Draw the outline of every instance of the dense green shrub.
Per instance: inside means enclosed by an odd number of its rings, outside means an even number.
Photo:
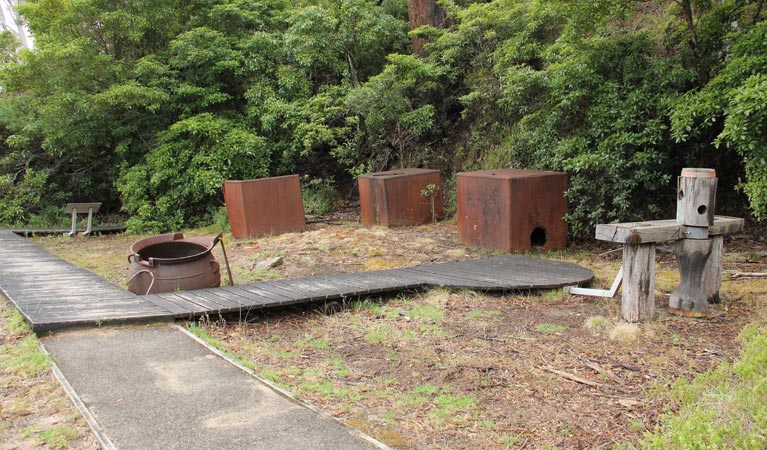
[[[34,0],[20,7],[36,36],[37,50],[19,53],[7,33],[0,36],[0,223],[25,222],[48,207],[75,200],[99,200],[132,214],[131,227],[161,230],[207,222],[221,204],[221,180],[298,172],[312,179],[333,179],[344,187],[360,172],[406,166],[429,166],[449,176],[459,170],[506,167],[564,170],[570,175],[568,219],[574,236],[591,236],[595,222],[668,217],[674,206],[674,178],[683,166],[715,167],[720,177],[719,195],[728,213],[742,215],[745,204],[757,219],[767,217],[767,139],[765,132],[766,9],[760,0],[678,0],[673,2],[529,0],[441,3],[449,15],[446,29],[423,27],[411,33],[429,41],[423,57],[410,54],[405,0],[303,0],[289,4],[281,1],[205,0],[180,1]]]

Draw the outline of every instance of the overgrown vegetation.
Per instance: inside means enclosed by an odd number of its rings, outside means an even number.
[[[767,42],[767,11],[762,0],[675,0],[633,1],[495,0],[487,2],[443,2],[450,25],[444,29],[422,27],[413,32],[428,42],[422,57],[410,54],[406,0],[301,0],[297,2],[226,0],[165,1],[32,0],[19,7],[37,39],[35,51],[18,51],[7,33],[0,41],[0,224],[44,222],[66,201],[104,200],[108,210],[128,213],[131,228],[162,231],[211,222],[222,204],[221,181],[297,172],[311,180],[332,180],[347,187],[354,174],[403,166],[426,166],[442,170],[448,185],[457,170],[506,167],[564,170],[570,175],[568,219],[574,236],[591,236],[595,222],[666,217],[673,207],[674,177],[683,166],[714,167],[720,178],[720,212],[742,215],[746,204],[756,219],[767,217],[767,113],[764,47]]]
[[[96,448],[97,444],[89,432],[88,427],[57,382],[50,373],[50,362],[48,356],[38,347],[39,342],[22,317],[5,299],[0,299],[0,440],[3,444],[3,448],[38,448],[53,449],[76,448]]]
[[[764,449],[767,444],[767,328],[756,326],[749,326],[744,329],[740,336],[743,347],[738,360],[733,364],[723,364],[717,368],[691,380],[681,380],[672,387],[673,408],[662,417],[662,427],[658,432],[647,436],[642,447],[656,449],[713,448]]]

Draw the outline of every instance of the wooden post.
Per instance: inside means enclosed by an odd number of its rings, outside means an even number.
[[[685,168],[678,179],[677,200],[677,223],[682,227],[683,233],[682,238],[675,245],[675,251],[679,265],[680,283],[669,298],[669,311],[675,314],[694,317],[705,317],[707,313],[707,305],[709,298],[718,298],[718,294],[721,277],[721,248],[711,254],[714,247],[714,239],[709,237],[709,227],[713,225],[717,183],[716,173],[713,169]],[[713,270],[718,270],[719,274],[711,276]],[[718,240],[716,245],[722,245]]]
[[[623,284],[621,310],[623,318],[628,322],[637,322],[653,319],[655,311],[655,242],[642,244],[623,244]]]
[[[712,248],[712,239],[683,239],[676,242],[675,251],[679,265],[680,279],[679,285],[671,295],[669,301],[669,309],[671,313],[692,317],[705,317],[707,310],[707,294],[704,289],[704,278],[705,268],[708,263]]]
[[[717,183],[716,172],[712,169],[684,168],[678,179],[677,198],[677,223],[684,226],[706,228],[713,224]]]
[[[709,257],[705,266],[702,280],[704,293],[708,302],[714,304],[720,303],[720,294],[723,264],[723,235],[716,235],[711,237],[712,241],[711,251]]]

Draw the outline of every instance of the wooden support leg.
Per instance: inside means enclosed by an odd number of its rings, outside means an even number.
[[[703,279],[704,291],[708,303],[715,304],[720,303],[720,294],[723,264],[723,235],[711,236],[712,242],[712,246],[710,254],[704,269]]]
[[[623,284],[621,310],[623,318],[628,322],[638,322],[653,319],[655,311],[655,298],[654,294],[655,284],[655,242],[635,245],[625,244],[623,250]]]
[[[679,265],[680,279],[679,285],[671,295],[669,301],[669,312],[676,314],[691,317],[705,317],[707,312],[707,298],[713,288],[709,285],[713,281],[705,280],[706,266],[710,264],[709,257],[712,251],[713,239],[683,239],[678,241],[675,246],[675,251]],[[718,292],[718,285],[715,291]]]

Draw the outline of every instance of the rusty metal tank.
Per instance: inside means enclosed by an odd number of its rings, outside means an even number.
[[[457,173],[456,178],[457,182],[456,197],[458,234],[465,245],[509,252],[526,252],[535,247],[547,249],[565,248],[567,241],[567,226],[564,220],[568,208],[565,194],[567,187],[567,173],[557,172],[514,169],[499,169]]]
[[[415,226],[430,223],[443,217],[444,213],[441,180],[441,176],[438,170],[411,168],[363,174],[358,177],[358,184],[360,195],[361,221],[364,226],[371,226],[378,225],[386,227],[392,227]],[[424,194],[430,185],[434,185],[433,197]]]
[[[128,258],[130,264],[129,271],[128,290],[136,294],[141,295],[216,287],[220,286],[221,277],[219,264],[212,252],[213,247],[221,240],[222,234],[212,237],[185,238],[183,233],[169,233],[141,239],[132,244]]]

